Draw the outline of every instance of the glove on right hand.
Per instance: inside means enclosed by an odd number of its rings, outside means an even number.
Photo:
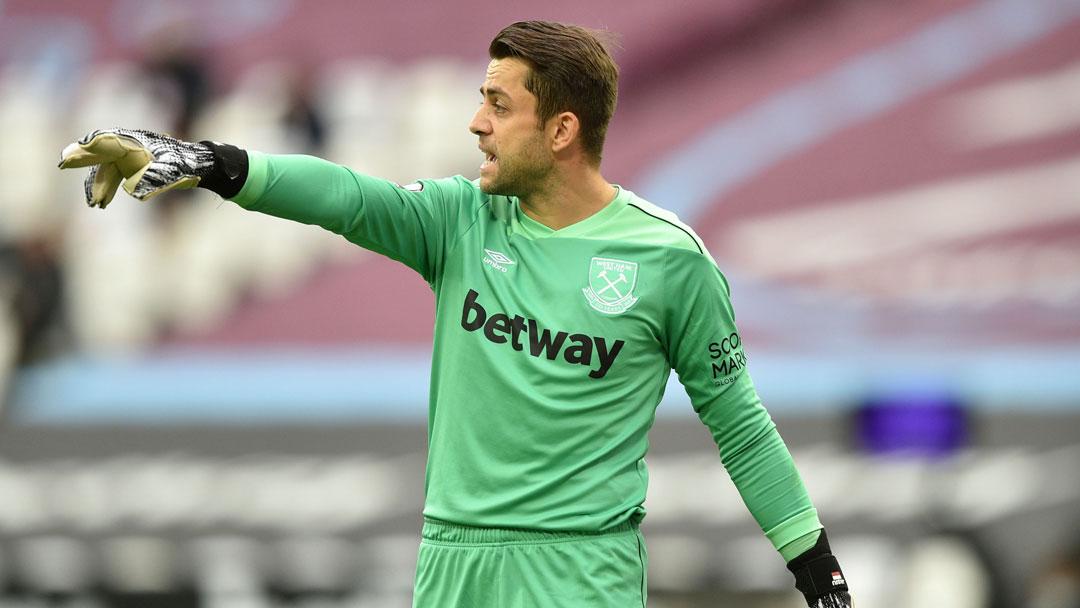
[[[214,169],[214,153],[206,144],[180,141],[169,136],[148,131],[116,128],[94,131],[64,148],[59,165],[61,169],[90,166],[91,170],[84,184],[87,204],[92,207],[105,208],[113,198],[122,179],[125,191],[143,201],[168,190],[193,188]]]

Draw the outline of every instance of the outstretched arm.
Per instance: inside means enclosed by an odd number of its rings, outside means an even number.
[[[444,251],[469,218],[462,204],[469,182],[460,178],[427,181],[405,189],[390,181],[364,175],[322,159],[299,155],[266,155],[211,141],[186,142],[148,131],[123,129],[96,130],[63,150],[60,168],[91,167],[85,183],[86,201],[92,207],[106,208],[122,183],[125,190],[139,200],[147,200],[167,190],[205,187],[245,208],[330,230],[361,246],[407,264],[432,284],[441,272]]]

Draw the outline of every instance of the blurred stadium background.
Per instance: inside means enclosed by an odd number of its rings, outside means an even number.
[[[473,177],[481,157],[465,127],[477,101],[490,38],[506,22],[543,17],[610,29],[621,34],[622,89],[604,160],[607,177],[677,212],[701,234],[729,278],[756,381],[809,484],[863,608],[1080,607],[1080,0],[705,0],[514,3],[311,0],[86,0],[82,2],[0,0],[0,495],[0,606],[408,607],[420,518],[432,301],[425,284],[408,270],[314,229],[243,212],[199,191],[143,205],[121,194],[104,213],[82,205],[82,174],[54,170],[62,146],[96,126],[144,127],[266,151],[314,153],[399,182],[458,173]],[[680,387],[671,386],[654,429],[649,510],[651,606],[781,608],[801,605],[783,565],[743,508]]]

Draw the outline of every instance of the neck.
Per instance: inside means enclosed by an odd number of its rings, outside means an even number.
[[[602,177],[598,170],[593,169],[578,175],[567,175],[555,176],[547,182],[545,186],[527,195],[520,197],[521,208],[526,215],[553,230],[558,230],[588,218],[608,205],[615,197],[618,190]]]

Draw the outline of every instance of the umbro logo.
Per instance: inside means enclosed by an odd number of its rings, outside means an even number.
[[[483,261],[484,264],[504,273],[507,273],[507,267],[515,264],[515,261],[510,258],[506,255],[500,252],[484,248],[485,255]]]

